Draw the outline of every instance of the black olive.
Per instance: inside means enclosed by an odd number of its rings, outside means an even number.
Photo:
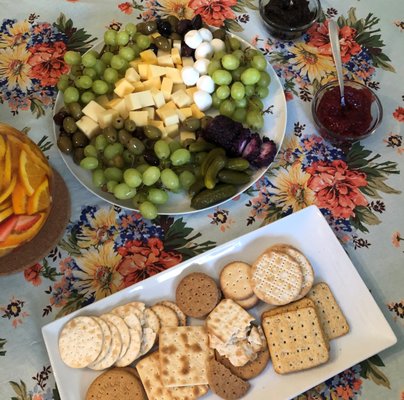
[[[151,49],[157,56],[158,51],[158,47],[155,45],[157,44],[151,43],[149,47],[149,49]]]
[[[158,166],[160,162],[158,158],[155,154],[153,150],[149,149],[146,149],[143,155],[144,160],[150,165],[154,166]]]
[[[84,149],[82,148],[75,148],[73,152],[73,159],[76,164],[80,164],[80,161],[85,157],[84,153]]]
[[[192,28],[197,30],[201,28],[202,26],[202,18],[200,14],[196,14],[191,21]]]
[[[172,32],[172,28],[170,23],[166,20],[162,19],[159,19],[157,22],[157,29],[160,34],[165,37],[169,37],[170,36]]]
[[[89,142],[89,140],[85,134],[80,131],[76,131],[73,135],[72,137],[72,141],[73,145],[75,148],[80,147],[85,147]]]
[[[177,27],[177,33],[178,33],[183,36],[190,30],[192,29],[192,25],[190,20],[188,19],[182,19],[184,20],[180,20]]]
[[[146,137],[144,133],[144,131],[142,127],[137,127],[135,131],[131,134],[135,137],[141,140],[144,140]]]
[[[60,110],[59,112],[54,115],[53,120],[57,126],[62,126],[64,118],[65,118],[70,115],[67,111],[63,110]]]
[[[181,56],[184,57],[192,57],[194,53],[194,49],[190,48],[185,42],[182,42],[181,45]]]

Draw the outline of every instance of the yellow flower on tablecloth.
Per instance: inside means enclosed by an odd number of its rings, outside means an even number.
[[[78,246],[82,248],[88,248],[92,246],[96,246],[105,242],[111,238],[108,232],[112,228],[117,227],[117,217],[116,213],[112,207],[103,207],[95,213],[93,218],[88,218],[90,226],[82,226],[82,233],[78,237]]]
[[[80,271],[75,271],[74,274],[80,280],[82,288],[94,294],[96,300],[106,297],[113,293],[115,293],[122,284],[122,275],[116,270],[122,258],[113,248],[113,242],[111,241],[104,244],[97,249],[91,250],[84,252],[82,256],[77,257],[76,262],[80,269]]]
[[[308,181],[311,176],[302,170],[300,163],[295,162],[290,168],[283,170],[279,170],[273,182],[275,186],[272,201],[282,206],[285,210],[291,207],[294,212],[302,209],[310,205],[314,204],[315,198],[314,193],[308,186]]]
[[[296,56],[290,59],[290,63],[297,67],[302,75],[307,75],[311,83],[315,80],[323,84],[328,76],[334,72],[334,66],[331,56],[320,54],[317,48],[303,43],[299,43],[290,49],[290,52]]]
[[[31,67],[28,63],[28,60],[31,55],[26,49],[24,45],[20,45],[13,48],[8,48],[0,50],[0,79],[7,79],[9,89],[18,86],[21,90],[25,91],[27,87],[31,82],[29,75]]]
[[[11,48],[18,46],[26,42],[28,39],[27,35],[30,33],[30,26],[27,20],[23,20],[25,21],[15,22],[8,30],[8,32],[0,34],[0,49]]]
[[[160,0],[159,3],[161,6],[161,12],[167,14],[176,15],[180,20],[185,18],[190,19],[194,16],[194,11],[188,7],[189,0]]]

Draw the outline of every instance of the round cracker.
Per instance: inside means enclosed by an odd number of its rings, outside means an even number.
[[[82,368],[86,367],[97,359],[102,349],[104,339],[102,329],[99,323],[94,318],[87,316],[79,316],[72,319],[64,325],[59,337],[59,349],[60,355],[65,364],[72,368]]]
[[[235,300],[239,305],[245,309],[249,309],[253,307],[259,302],[259,298],[253,293],[254,294],[250,297],[246,299],[240,300]]]
[[[253,290],[257,297],[268,304],[279,305],[287,304],[293,301],[299,294],[301,290],[303,282],[303,275],[299,263],[283,252],[269,249],[259,256],[252,266],[251,273],[251,282]]]
[[[176,313],[179,321],[179,326],[186,326],[187,324],[186,316],[178,306],[177,304],[171,301],[166,300],[158,303],[170,308]]]
[[[120,353],[118,358],[121,358],[125,354],[128,349],[130,342],[130,336],[129,329],[125,322],[120,316],[111,313],[107,313],[100,316],[105,322],[115,325],[121,337],[121,348]]]
[[[160,322],[160,327],[176,327],[179,325],[179,321],[176,313],[172,309],[161,304],[156,304],[151,307],[151,309],[157,316]]]
[[[156,341],[157,337],[160,327],[160,322],[158,317],[154,311],[148,308],[144,310],[144,320],[142,340],[140,352],[139,356],[146,354],[153,346]]]
[[[239,261],[235,261],[226,265],[222,270],[220,274],[220,283],[222,291],[225,297],[235,300],[243,300],[248,298],[254,295],[251,285],[250,280],[251,270],[251,266],[244,262]]]
[[[90,365],[98,363],[98,362],[104,358],[109,351],[111,345],[112,337],[111,331],[109,325],[103,320],[99,317],[95,316],[91,316],[100,324],[103,333],[104,339],[102,349],[99,355],[95,361],[91,364]]]

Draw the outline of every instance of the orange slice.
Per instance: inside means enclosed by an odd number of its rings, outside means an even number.
[[[12,196],[12,207],[14,211],[15,214],[25,214],[27,211],[27,200],[28,198],[27,193],[24,186],[18,181],[13,191]]]
[[[11,207],[9,206],[13,206],[12,205],[10,200],[7,200],[2,203],[0,203],[0,211],[3,211],[5,209]]]
[[[38,212],[46,210],[50,205],[50,201],[49,184],[46,178],[39,186],[36,190],[33,195],[28,198],[27,207],[27,213],[30,215],[34,214]]]
[[[13,191],[17,181],[17,178],[15,174],[12,178],[10,183],[6,189],[1,193],[0,194],[0,204],[10,196]]]
[[[7,141],[6,146],[6,148],[4,160],[4,164],[3,181],[3,186],[5,187],[9,185],[11,181],[12,164],[11,161],[11,149],[9,144]]]
[[[0,223],[13,214],[13,207],[9,207],[5,209],[1,211],[0,212]]]
[[[32,159],[28,157],[25,150],[21,150],[19,161],[19,176],[21,181],[25,188],[28,195],[31,196],[33,195],[35,191],[46,178],[46,173],[44,169],[35,163]]]
[[[2,135],[0,135],[0,159],[1,161],[4,157],[6,152],[6,143]]]

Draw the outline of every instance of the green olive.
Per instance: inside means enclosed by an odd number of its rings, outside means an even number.
[[[112,126],[116,129],[122,129],[124,126],[124,121],[122,117],[118,116],[119,117],[114,118],[112,122]]]
[[[84,152],[84,148],[78,147],[79,148],[75,148],[73,152],[73,159],[76,164],[80,164],[81,160],[85,158]]]
[[[124,129],[129,132],[134,132],[136,129],[136,125],[135,121],[134,121],[130,119],[126,119],[124,123]]]
[[[181,40],[184,38],[181,35],[176,32],[172,32],[170,36],[170,39],[175,40]]]
[[[83,147],[83,148],[89,143],[89,139],[87,137],[84,133],[80,131],[76,131],[73,135],[72,137],[72,141],[73,145],[75,148],[79,147]]]
[[[70,113],[70,114],[75,120],[79,120],[83,115],[82,109],[81,105],[77,102],[73,102],[73,103],[68,104],[68,109]]]
[[[139,155],[143,153],[145,149],[145,147],[142,141],[135,137],[134,137],[132,138],[131,138],[127,145],[127,148],[132,154]]]
[[[160,49],[164,51],[170,51],[171,47],[169,40],[163,36],[158,36],[158,37],[154,39],[154,44]]]
[[[213,118],[210,116],[205,116],[201,118],[200,123],[201,123],[201,127],[202,129],[206,129],[206,128],[208,124]]]
[[[132,137],[131,133],[124,129],[120,129],[122,130],[119,130],[118,135],[119,142],[125,146],[127,145]]]
[[[59,136],[57,143],[57,145],[60,150],[61,151],[66,154],[70,154],[73,150],[73,144],[71,138],[68,136]]]
[[[160,129],[154,126],[150,125],[146,125],[144,128],[144,133],[147,138],[152,139],[159,139],[162,137],[162,133]]]
[[[122,169],[124,167],[125,163],[123,156],[119,154],[114,157],[112,161],[113,161],[113,166],[118,167],[116,168]]]
[[[136,160],[136,156],[133,154],[127,149],[123,151],[123,156],[125,163],[131,166],[133,166],[134,165]]]
[[[76,132],[77,130],[78,129],[74,118],[70,117],[66,117],[63,121],[63,128],[67,133],[72,134]]]
[[[172,15],[170,15],[167,17],[167,21],[170,23],[172,30],[172,31],[176,32],[178,26],[179,20],[176,16]]]
[[[136,27],[137,29],[137,33],[142,34],[147,34],[146,27],[145,28],[146,23],[145,22],[141,22],[139,23],[138,23]]]
[[[157,31],[157,25],[156,21],[147,21],[149,22],[145,22],[144,28],[144,32],[140,32],[146,34],[151,34]]]
[[[217,38],[223,40],[225,39],[226,35],[226,31],[223,29],[219,29],[215,30],[212,34],[213,34],[213,38]]]
[[[192,117],[190,117],[183,121],[183,124],[184,128],[190,131],[194,131],[193,132],[201,128],[201,123],[200,119]]]
[[[118,139],[118,133],[116,129],[114,127],[110,126],[103,129],[103,134],[107,140],[108,143],[115,143]]]

